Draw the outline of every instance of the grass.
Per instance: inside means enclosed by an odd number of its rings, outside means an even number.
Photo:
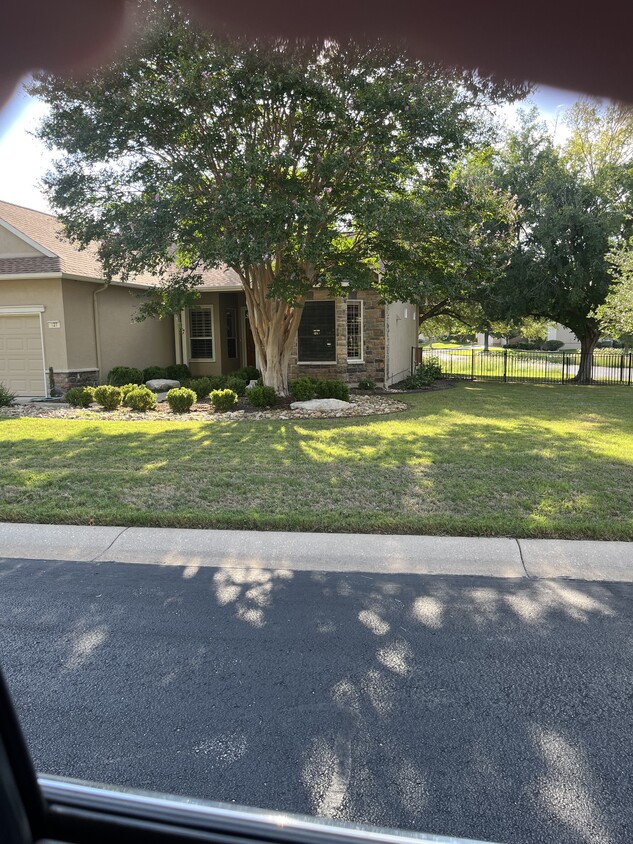
[[[215,422],[122,422],[25,418],[0,420],[0,520],[68,523],[481,535],[502,535],[633,540],[633,392],[627,388],[479,383],[461,383],[452,389],[406,396],[410,410],[390,416],[350,420]]]

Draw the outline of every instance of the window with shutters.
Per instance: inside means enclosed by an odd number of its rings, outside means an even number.
[[[336,363],[336,305],[334,300],[326,300],[324,301],[308,301],[304,303],[301,320],[298,332],[298,363]]]
[[[190,360],[214,360],[213,335],[213,316],[211,307],[202,308],[192,309],[189,312],[189,328]]]
[[[347,356],[348,362],[356,362],[358,363],[363,361],[363,302],[360,300],[349,300],[347,303]]]

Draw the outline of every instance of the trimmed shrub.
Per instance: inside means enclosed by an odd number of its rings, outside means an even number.
[[[375,390],[376,386],[375,382],[370,379],[361,379],[358,384],[358,388],[362,390],[372,391]]]
[[[96,388],[94,392],[95,401],[105,409],[111,411],[115,410],[120,406],[122,399],[122,393],[119,387],[112,385],[103,385]]]
[[[143,381],[144,383],[150,380],[159,379],[164,379],[168,378],[167,369],[163,367],[151,366],[144,369],[142,373]]]
[[[156,394],[145,386],[138,386],[127,393],[126,401],[127,406],[133,410],[139,412],[145,412],[155,408],[157,404]]]
[[[413,375],[406,379],[403,383],[404,389],[412,390],[426,387],[433,383],[433,381],[442,378],[442,373],[441,364],[438,358],[434,357],[430,357],[422,362],[418,367]]]
[[[11,393],[10,390],[1,383],[0,384],[0,407],[8,407],[12,405],[15,398],[15,394]]]
[[[303,377],[291,381],[289,385],[289,391],[292,398],[296,401],[308,401],[314,398],[316,394],[315,383],[314,379],[307,377]]]
[[[257,385],[248,390],[248,398],[252,405],[256,407],[271,407],[275,405],[277,400],[277,396],[273,387]]]
[[[535,351],[540,349],[540,344],[536,342],[522,341],[523,342],[513,343],[507,347],[518,350]]]
[[[226,382],[226,388],[232,390],[239,396],[244,396],[246,391],[247,381],[241,377],[233,376],[228,376]]]
[[[256,380],[260,378],[261,374],[259,370],[255,366],[249,365],[239,370],[235,371],[232,375],[246,381],[247,385],[251,380]]]
[[[83,387],[74,387],[69,389],[64,396],[64,400],[69,403],[72,407],[79,408],[86,408],[90,406],[94,400],[94,388],[91,389]]]
[[[143,383],[143,372],[136,368],[124,366],[117,366],[112,368],[108,374],[107,381],[109,385],[119,387],[131,383],[139,385]]]
[[[349,401],[349,388],[347,384],[342,381],[333,379],[321,379],[316,381],[315,386],[315,394],[317,398],[332,398],[344,401]]]
[[[184,413],[189,412],[192,406],[197,401],[196,393],[191,389],[182,387],[180,388],[174,388],[168,391],[166,395],[166,400],[170,407],[173,413]]]
[[[207,377],[200,377],[202,378],[192,379],[186,382],[184,386],[188,389],[193,391],[196,395],[196,401],[200,401],[209,395],[213,387],[211,379]]]
[[[229,389],[222,389],[220,390],[212,390],[209,396],[211,403],[216,410],[221,411],[228,411],[238,402],[238,396],[234,391]]]
[[[173,380],[177,380],[181,382],[192,378],[192,374],[188,366],[183,364],[177,364],[166,367],[165,370],[166,376],[160,376]]]
[[[542,344],[541,348],[545,351],[557,351],[565,345],[564,341],[556,340],[548,340]]]
[[[127,397],[129,393],[133,390],[138,389],[139,385],[135,383],[129,383],[118,387],[121,391],[122,397],[122,402],[121,400],[122,405],[127,405]]]

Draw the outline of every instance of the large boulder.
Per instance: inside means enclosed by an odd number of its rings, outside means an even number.
[[[178,388],[181,386],[179,380],[161,379],[151,379],[146,382],[145,386],[155,393],[159,393],[166,392],[173,388]]]
[[[304,401],[299,401],[291,403],[291,409],[295,410],[312,411],[322,411],[345,410],[351,407],[351,403],[341,400],[333,398],[326,398],[322,399],[315,399]]]

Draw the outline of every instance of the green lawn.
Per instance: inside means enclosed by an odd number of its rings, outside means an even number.
[[[137,525],[267,528],[340,531],[575,537],[633,540],[633,389],[625,388],[475,383],[461,383],[452,389],[406,396],[410,410],[392,416],[353,420],[218,422],[120,422],[42,419],[0,419],[0,520]]]

